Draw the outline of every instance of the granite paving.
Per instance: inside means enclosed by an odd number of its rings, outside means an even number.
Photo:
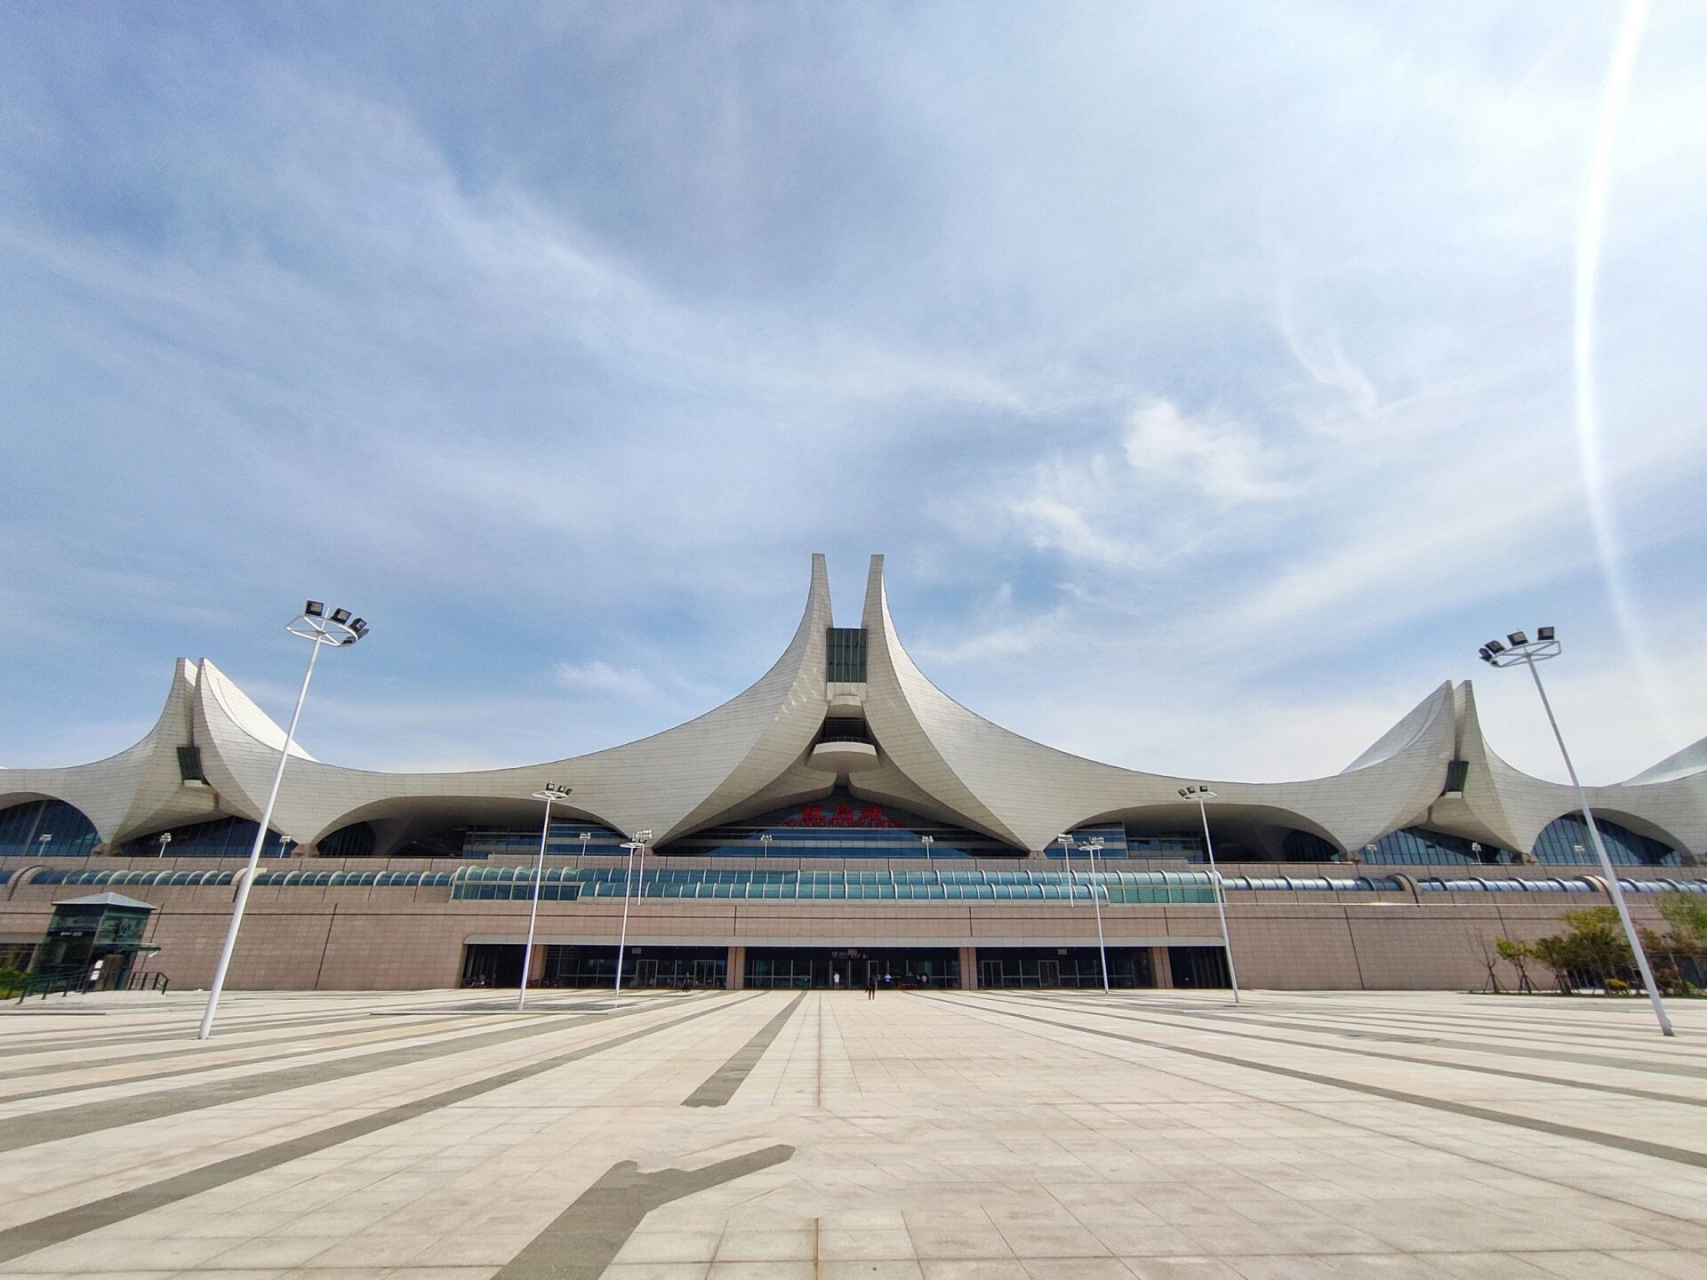
[[[1281,1280],[1288,1277],[1707,1277],[1707,1002],[1673,1002],[1676,1038],[1659,1037],[1644,1001],[1428,993],[1250,992],[1238,1007],[1222,992],[862,992],[642,992],[539,991],[518,1015],[500,992],[227,993],[214,1039],[196,1042],[197,993],[91,995],[8,1006],[0,1022],[0,1277],[508,1280],[1001,1280]]]

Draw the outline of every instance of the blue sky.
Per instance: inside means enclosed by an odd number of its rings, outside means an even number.
[[[1477,644],[1512,627],[1558,624],[1568,655],[1548,671],[1585,775],[1621,779],[1707,733],[1707,502],[1707,253],[1707,19],[1696,6],[956,4],[124,4],[0,8],[0,589],[6,693],[0,764],[68,764],[118,751],[153,723],[175,656],[209,657],[282,718],[304,655],[280,627],[307,594],[357,606],[374,633],[321,667],[301,736],[320,758],[375,768],[481,767],[575,754],[666,727],[736,693],[771,663],[798,621],[811,551],[829,553],[840,622],[857,623],[867,554],[883,551],[902,639],[943,688],[988,717],[1051,744],[1139,768],[1268,780],[1336,772],[1442,680],[1473,678],[1495,747],[1525,769],[1561,774],[1530,689],[1475,662]],[[1585,248],[1593,251],[1591,450],[1577,360]],[[1597,466],[1608,528],[1597,541],[1584,458]],[[1626,93],[1608,92],[1621,30],[1633,55]],[[1598,199],[1589,180],[1597,136],[1612,128]]]

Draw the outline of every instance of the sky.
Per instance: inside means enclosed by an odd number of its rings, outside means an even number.
[[[411,4],[110,3],[0,6],[0,766],[77,764],[122,750],[153,725],[177,657],[209,658],[284,721],[307,653],[282,627],[309,595],[357,609],[373,633],[319,665],[300,738],[321,760],[381,770],[496,767],[571,756],[669,727],[737,693],[770,666],[798,625],[813,551],[828,554],[838,623],[857,626],[868,555],[882,552],[899,634],[927,674],[958,701],[1029,738],[1129,767],[1213,779],[1277,780],[1335,774],[1442,682],[1472,679],[1494,749],[1539,777],[1564,776],[1529,682],[1476,661],[1477,645],[1513,629],[1556,624],[1566,649],[1545,675],[1584,778],[1622,780],[1707,734],[1707,359],[1707,12],[1691,4],[596,3]]]

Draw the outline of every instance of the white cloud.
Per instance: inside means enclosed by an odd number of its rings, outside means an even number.
[[[643,672],[631,667],[617,667],[603,660],[593,660],[582,663],[558,662],[553,669],[554,677],[559,685],[574,692],[604,697],[617,697],[637,701],[650,701],[660,696],[661,691],[653,680]]]
[[[1342,766],[1459,661],[1468,616],[1569,605],[1586,635],[1601,596],[1569,444],[1570,248],[1615,14],[1550,17],[1446,4],[1393,23],[1353,7],[1249,7],[1235,25],[1186,7],[1013,7],[971,29],[944,6],[818,16],[809,39],[782,7],[725,30],[723,10],[581,15],[527,67],[480,25],[413,24],[410,48],[456,47],[464,64],[505,70],[445,88],[358,26],[312,61],[248,36],[211,58],[203,31],[164,12],[134,24],[125,47],[69,58],[59,40],[0,40],[4,173],[0,463],[53,480],[0,509],[27,639],[13,672],[6,757],[35,756],[33,724],[98,725],[152,716],[155,685],[129,686],[139,616],[152,643],[208,652],[227,669],[275,670],[260,625],[302,582],[371,602],[377,637],[347,679],[393,681],[360,714],[336,719],[317,691],[312,745],[326,759],[454,759],[459,715],[481,725],[471,759],[602,746],[698,711],[761,673],[792,630],[808,551],[827,550],[841,573],[880,550],[913,606],[897,618],[967,704],[1064,743],[1155,766],[1176,748],[1203,770],[1270,776]],[[1607,467],[1637,601],[1652,614],[1705,551],[1701,255],[1706,24],[1678,5],[1655,11],[1611,171],[1599,334]],[[1631,713],[1602,772],[1627,775],[1680,744],[1660,717]],[[121,98],[101,68],[148,56],[159,74]],[[530,720],[503,695],[536,687],[547,670],[554,700]],[[474,639],[427,616],[478,618],[481,663],[462,661]]]
[[[1205,416],[1187,418],[1172,401],[1156,397],[1134,409],[1123,443],[1126,460],[1147,490],[1162,484],[1192,490],[1218,502],[1234,502],[1283,496],[1288,490],[1271,474],[1276,463],[1255,438],[1232,423]]]

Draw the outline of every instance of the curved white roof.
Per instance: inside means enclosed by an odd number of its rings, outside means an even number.
[[[1134,771],[1075,756],[1014,734],[964,708],[931,683],[906,652],[889,608],[881,556],[872,557],[862,618],[866,641],[866,681],[829,684],[826,635],[832,624],[825,558],[814,555],[805,609],[790,644],[769,671],[737,697],[689,722],[644,739],[580,756],[507,769],[440,773],[381,773],[330,765],[295,749],[271,825],[306,847],[355,820],[373,824],[380,854],[444,824],[533,817],[532,793],[550,779],[573,788],[569,812],[628,833],[650,828],[659,844],[717,824],[826,794],[835,785],[984,833],[1019,850],[1039,851],[1057,834],[1100,819],[1193,823],[1177,788],[1206,779]],[[1283,784],[1212,780],[1219,811],[1310,831],[1351,852],[1395,829],[1417,824],[1527,852],[1547,823],[1576,807],[1569,789],[1519,772],[1491,752],[1481,734],[1470,683],[1438,687],[1338,775]],[[63,799],[87,813],[107,848],[165,828],[227,814],[258,819],[284,739],[282,730],[210,662],[179,661],[160,721],[140,743],[109,759],[72,768],[0,772],[0,806],[41,796]],[[1707,738],[1624,784],[1589,789],[1591,805],[1694,856],[1707,849],[1707,744]],[[831,706],[837,714],[865,718],[877,750],[836,754],[842,776],[813,767],[812,750]],[[182,784],[175,748],[198,746],[208,785]],[[1463,788],[1446,793],[1448,765],[1464,761]]]

